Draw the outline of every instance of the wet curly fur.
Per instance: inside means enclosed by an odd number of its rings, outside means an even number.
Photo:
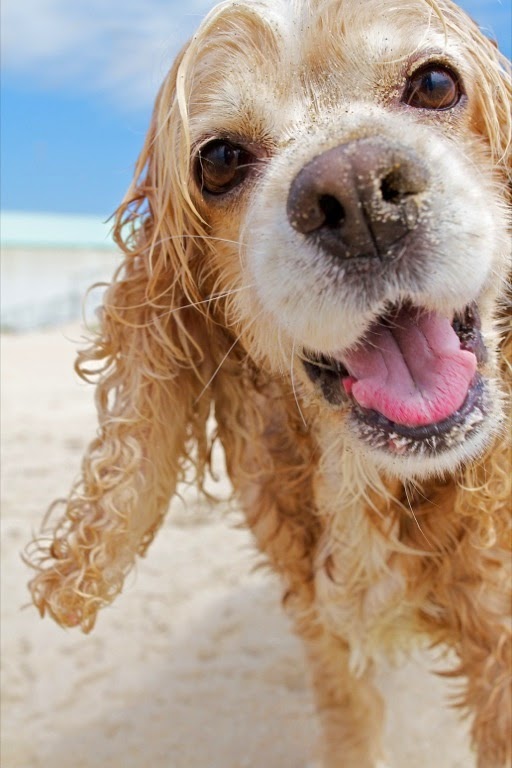
[[[372,683],[372,667],[380,649],[392,653],[418,635],[453,648],[460,662],[450,673],[463,679],[457,704],[472,716],[472,739],[480,768],[511,764],[510,525],[509,447],[503,428],[512,352],[505,279],[509,246],[506,212],[510,174],[510,85],[503,57],[450,0],[415,0],[398,6],[385,0],[301,0],[258,2],[221,3],[183,50],[161,88],[131,188],[117,212],[114,237],[125,257],[106,292],[98,333],[76,362],[79,375],[96,383],[99,431],[83,458],[81,477],[66,500],[55,504],[39,538],[27,550],[36,573],[30,585],[35,605],[63,625],[92,630],[98,610],[116,598],[137,555],[144,555],[162,521],[178,483],[194,468],[197,485],[203,487],[214,439],[222,441],[229,474],[258,545],[283,580],[286,606],[305,645],[323,727],[322,752],[325,768],[375,766],[380,758],[382,703]],[[466,243],[457,216],[469,203],[472,184],[482,213],[466,246],[430,254],[433,273],[441,273],[427,290],[411,281],[408,293],[449,312],[470,300],[478,303],[489,358],[482,369],[495,402],[476,448],[462,444],[444,460],[429,457],[412,468],[395,456],[383,463],[348,433],[346,406],[331,408],[305,375],[299,348],[326,335],[323,304],[311,249],[291,236],[284,226],[285,194],[294,175],[311,157],[349,140],[403,130],[412,147],[423,147],[430,165],[445,161],[459,179],[451,220],[435,215],[439,243]],[[412,58],[434,56],[457,66],[465,84],[464,104],[452,113],[430,115],[404,107],[398,98]],[[197,156],[207,141],[220,136],[243,141],[260,156],[257,173],[224,200],[204,192],[197,178]],[[447,284],[463,282],[458,300],[439,298]],[[343,327],[343,310],[335,306],[330,326]],[[301,292],[283,296],[289,275]],[[353,301],[341,282],[339,305]],[[440,151],[428,156],[430,142]]]

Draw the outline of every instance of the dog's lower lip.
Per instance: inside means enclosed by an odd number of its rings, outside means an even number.
[[[381,432],[385,432],[414,441],[422,441],[433,437],[442,439],[456,428],[463,425],[467,418],[477,406],[482,409],[482,398],[484,386],[482,377],[478,373],[472,382],[463,405],[453,414],[442,421],[422,426],[406,426],[391,421],[378,412],[363,408],[353,401],[352,406],[353,412],[357,419]]]

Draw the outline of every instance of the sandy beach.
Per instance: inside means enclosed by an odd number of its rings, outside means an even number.
[[[77,380],[72,369],[79,326],[2,337],[2,768],[276,768],[304,768],[314,760],[317,731],[301,648],[281,610],[279,585],[265,569],[255,568],[259,560],[247,531],[239,528],[240,514],[225,502],[211,508],[188,492],[185,501],[174,504],[160,533],[113,606],[103,612],[92,635],[63,630],[28,606],[28,570],[19,556],[52,499],[66,493],[78,469],[82,451],[96,429],[91,387]],[[419,656],[399,670],[383,670],[378,680],[389,702],[387,733],[388,764],[394,768],[472,768],[474,762],[467,748],[465,730],[454,713],[441,706],[451,689],[437,677],[425,672],[431,661]],[[226,478],[220,487],[230,490]]]

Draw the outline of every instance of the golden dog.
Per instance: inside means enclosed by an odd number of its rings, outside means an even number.
[[[213,440],[221,440],[233,486],[258,544],[283,580],[286,606],[305,645],[323,726],[322,755],[326,768],[373,768],[381,758],[382,703],[372,683],[373,663],[380,650],[391,654],[417,636],[452,647],[460,662],[452,674],[465,678],[459,704],[472,715],[472,738],[480,768],[511,764],[510,582],[508,452],[503,429],[510,346],[505,299],[509,248],[507,183],[510,167],[510,86],[504,58],[451,0],[256,0],[236,0],[213,9],[181,53],[161,89],[132,185],[116,216],[115,237],[125,257],[106,294],[97,337],[76,363],[82,377],[96,379],[99,432],[84,457],[82,475],[59,518],[28,551],[37,573],[30,584],[36,605],[64,625],[92,629],[98,609],[113,601],[136,557],[145,553],[188,466],[194,466],[199,487],[203,487]],[[206,427],[213,414],[216,433]]]

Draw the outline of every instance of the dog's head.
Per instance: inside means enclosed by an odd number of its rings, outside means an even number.
[[[509,248],[505,204],[510,135],[509,86],[497,49],[453,3],[417,0],[404,6],[384,0],[356,3],[351,0],[319,0],[313,3],[281,2],[225,2],[208,17],[185,51],[159,96],[149,154],[151,185],[164,185],[168,206],[188,233],[208,238],[208,264],[198,266],[207,277],[192,298],[205,300],[209,289],[230,295],[225,304],[227,320],[257,364],[291,377],[305,410],[313,404],[317,419],[335,420],[357,447],[397,474],[424,474],[450,468],[482,451],[500,419],[500,397],[496,388],[496,304],[504,289]],[[153,217],[165,216],[161,201]]]

